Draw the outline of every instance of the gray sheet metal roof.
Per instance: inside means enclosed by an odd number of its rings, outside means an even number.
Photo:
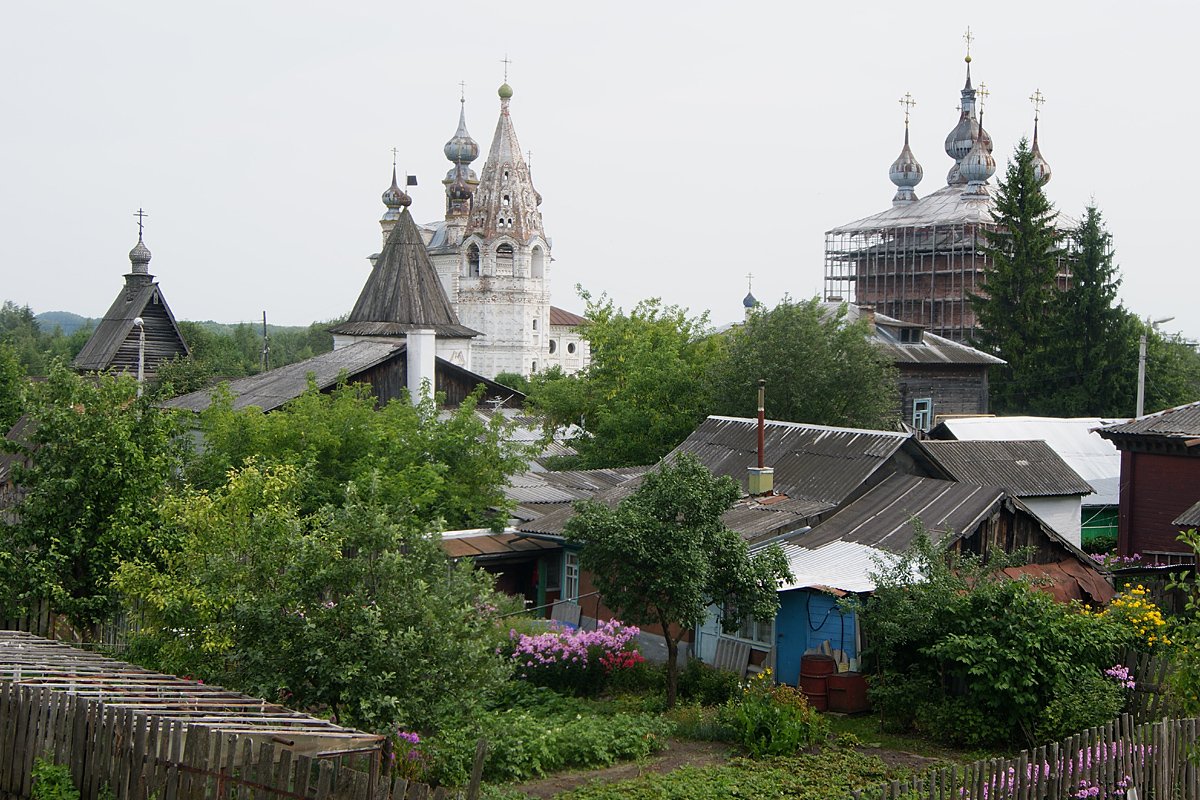
[[[73,367],[83,371],[102,371],[108,369],[121,346],[127,339],[136,319],[144,314],[146,308],[156,295],[177,340],[178,350],[182,356],[187,356],[190,352],[178,329],[178,325],[157,283],[150,282],[143,285],[134,292],[129,292],[123,287],[88,340],[73,361]],[[148,370],[153,371],[153,365],[147,365]]]
[[[1092,494],[1092,487],[1043,441],[983,441],[930,440],[920,443],[923,448],[958,481],[1000,487],[1020,497],[1079,495]]]
[[[564,471],[531,471],[511,478],[505,490],[506,496],[521,505],[553,504],[570,503],[580,499],[591,498],[632,478],[644,474],[650,467],[628,467],[622,468]]]
[[[1200,438],[1200,401],[1198,401],[1140,417],[1124,423],[1103,428],[1099,431],[1100,435],[1109,438],[1116,436],[1139,435],[1177,439],[1191,439]]]
[[[395,343],[360,341],[344,347],[262,373],[229,382],[229,389],[233,396],[233,406],[235,410],[253,406],[269,412],[300,396],[308,388],[308,374],[312,373],[318,389],[332,388],[343,373],[351,377],[400,354],[405,350],[405,343],[401,341]],[[177,397],[163,403],[164,407],[200,412],[211,404],[214,389],[206,389]]]
[[[1187,528],[1200,527],[1200,502],[1197,502],[1171,523],[1180,527]]]
[[[767,420],[765,428],[765,465],[774,468],[775,491],[793,498],[804,498],[837,505],[862,485],[864,481],[911,439],[911,434],[819,426]],[[757,463],[757,421],[752,419],[710,416],[667,457],[686,452],[694,454],[714,475],[731,477],[746,488],[747,468]]]
[[[947,537],[968,535],[998,507],[1007,495],[1003,489],[897,474],[889,477],[811,531],[792,540],[797,545],[811,549],[836,541],[854,542],[894,553],[902,553],[916,537],[914,518],[918,518],[934,543],[949,541]]]
[[[982,351],[923,330],[921,340],[917,342],[903,342],[900,337],[902,329],[925,328],[921,325],[903,321],[875,312],[875,332],[872,338],[873,343],[895,364],[1000,365],[1008,362]],[[853,304],[847,304],[846,321],[853,323],[867,315],[867,309]],[[839,307],[841,303],[828,302],[823,304],[831,314]]]
[[[481,334],[462,325],[448,299],[427,252],[424,240],[408,209],[404,208],[374,266],[346,322],[331,329],[334,333],[358,336],[401,336],[414,329],[431,327],[441,336],[452,338],[470,338]]]
[[[1009,417],[987,417],[953,418],[944,420],[930,433],[938,438],[951,437],[960,440],[1043,440],[1082,478],[1090,484],[1095,494],[1083,498],[1086,505],[1118,505],[1121,454],[1113,444],[1094,432],[1097,427],[1113,424],[1119,420],[1096,418],[1062,418],[1014,416]]]
[[[829,234],[866,233],[880,229],[902,227],[928,227],[936,225],[995,225],[992,215],[994,201],[990,196],[983,198],[963,196],[968,187],[964,185],[947,185],[913,203],[894,206],[883,211],[837,227],[827,232]],[[1078,222],[1067,215],[1059,214],[1056,225],[1062,230],[1077,227]]]

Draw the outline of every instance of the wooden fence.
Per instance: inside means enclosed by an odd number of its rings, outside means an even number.
[[[464,795],[380,775],[380,750],[329,757],[299,754],[288,747],[286,737],[219,732],[199,724],[139,713],[129,708],[38,687],[0,682],[0,800],[30,797],[34,759],[42,757],[67,766],[84,800],[139,800],[268,799],[287,798],[322,800],[440,800]],[[481,741],[477,749],[472,781],[465,794],[469,800],[476,798],[487,746]]]
[[[1197,760],[1200,718],[1175,719],[1137,725],[1128,714],[1120,719],[1033,751],[1023,751],[1015,758],[982,760],[966,766],[937,769],[911,779],[852,793],[854,800],[1038,800],[1065,798],[1125,798],[1130,789],[1136,789],[1139,800],[1200,800],[1200,768]]]
[[[144,614],[138,603],[130,607],[123,603],[111,618],[82,633],[69,623],[66,617],[52,610],[49,600],[43,599],[32,604],[22,617],[0,618],[0,630],[27,632],[41,637],[91,646],[99,645],[111,650],[123,650],[128,647],[131,637],[142,630],[144,623]]]
[[[1167,714],[1167,691],[1166,684],[1170,663],[1166,657],[1141,653],[1129,648],[1119,662],[1128,668],[1133,676],[1135,686],[1131,693],[1128,710],[1136,723],[1160,720]]]

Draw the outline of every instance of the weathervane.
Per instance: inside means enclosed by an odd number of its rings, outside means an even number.
[[[905,124],[907,129],[909,123],[910,109],[917,104],[916,102],[912,97],[910,93],[906,92],[907,93],[898,101],[905,109],[904,113],[905,117]]]
[[[144,217],[149,215],[141,208],[133,215],[138,218],[139,236],[139,241],[142,241],[143,233]]]
[[[1035,122],[1037,122],[1039,118],[1041,106],[1045,103],[1045,99],[1039,89],[1035,89],[1035,91],[1029,98],[1035,108]]]
[[[508,67],[512,62],[508,57],[506,52],[505,58],[501,60],[504,65],[504,82],[507,83],[508,77]]]

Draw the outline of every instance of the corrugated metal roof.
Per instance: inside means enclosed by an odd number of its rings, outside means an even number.
[[[1014,416],[947,419],[942,422],[930,433],[938,438],[952,438],[960,440],[1042,440],[1090,485],[1095,494],[1085,497],[1084,502],[1089,505],[1117,505],[1119,499],[1120,453],[1114,445],[1093,431],[1098,427],[1115,423],[1120,420],[1096,418],[1061,418]]]
[[[1172,522],[1173,525],[1186,528],[1196,527],[1200,527],[1200,502],[1197,502]],[[1199,487],[1197,491],[1200,491]]]
[[[1079,495],[1091,494],[1093,488],[1043,441],[983,441],[929,440],[921,443],[923,448],[958,481],[1000,487],[1020,497]]]
[[[442,549],[452,558],[470,558],[477,561],[509,557],[526,554],[562,550],[562,542],[531,537],[510,529],[502,532],[495,532],[484,529],[447,532],[442,534]]]
[[[1124,423],[1103,428],[1099,434],[1104,436],[1114,435],[1118,436],[1137,435],[1187,439],[1200,438],[1200,401],[1198,401],[1140,417]]]
[[[820,426],[767,420],[765,427],[765,465],[774,469],[774,491],[791,497],[822,501],[837,505],[853,492],[911,438],[911,434]],[[667,457],[686,452],[694,454],[714,475],[731,477],[746,489],[747,469],[757,463],[757,421],[752,419],[710,416]]]
[[[228,384],[233,397],[234,410],[254,406],[268,412],[300,396],[308,387],[308,374],[312,374],[318,388],[322,390],[334,386],[341,375],[351,377],[401,354],[406,347],[403,341],[393,343],[360,341],[347,346],[256,375],[234,380]],[[202,412],[211,404],[213,389],[206,389],[177,397],[163,403],[164,407]]]
[[[811,531],[794,539],[794,543],[812,549],[834,541],[853,542],[899,554],[907,548],[916,536],[915,519],[919,519],[934,543],[940,543],[948,536],[967,536],[998,507],[1006,494],[1003,489],[897,474],[889,477]]]
[[[814,548],[806,547],[790,542],[781,546],[794,578],[780,587],[779,591],[807,588],[826,587],[856,593],[873,591],[876,586],[871,574],[878,574],[883,568],[895,564],[900,556],[861,543],[844,541],[833,541]],[[919,574],[914,571],[914,579],[920,578]]]
[[[873,343],[886,354],[887,358],[898,365],[917,364],[1001,365],[1007,363],[1002,359],[968,346],[923,330],[919,342],[906,342],[901,339],[901,329],[924,328],[920,325],[906,322],[876,312],[875,317],[875,332],[872,338]],[[849,322],[854,322],[866,315],[865,309],[849,303],[846,317]],[[831,307],[839,307],[841,303],[827,303]]]

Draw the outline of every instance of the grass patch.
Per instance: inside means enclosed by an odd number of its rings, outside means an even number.
[[[885,732],[881,729],[879,717],[873,714],[854,715],[825,714],[826,719],[833,735],[837,737],[851,737],[863,746],[880,748],[958,763],[967,763],[982,759],[1010,755],[998,750],[963,750],[955,749],[916,735]]]

